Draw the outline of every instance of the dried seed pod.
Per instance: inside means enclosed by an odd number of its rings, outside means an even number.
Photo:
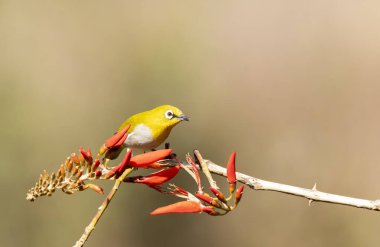
[[[83,169],[82,169],[77,173],[76,178],[79,179],[80,179],[80,178],[83,174]]]
[[[38,183],[40,187],[41,186],[43,182],[43,176],[41,173],[40,175]]]
[[[63,190],[64,193],[68,194],[72,194],[75,192],[72,190]]]
[[[78,173],[79,169],[79,167],[80,166],[76,165],[72,173],[72,176],[74,176]]]
[[[66,172],[65,171],[65,166],[62,164],[61,163],[60,169],[60,173],[62,177],[64,177]]]
[[[51,182],[53,182],[56,178],[56,174],[54,173],[52,173],[51,176]]]
[[[70,173],[72,169],[73,165],[73,162],[70,157],[67,157],[65,164],[66,170]]]
[[[48,183],[48,181],[44,179],[43,182],[42,187],[47,187]]]
[[[45,170],[44,170],[42,175],[43,177],[43,179],[44,181],[49,178],[49,175],[47,171]]]
[[[56,187],[59,181],[58,180],[54,180],[53,185],[52,183],[53,187]]]

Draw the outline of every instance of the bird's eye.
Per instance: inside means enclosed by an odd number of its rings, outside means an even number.
[[[165,117],[170,120],[171,119],[175,116],[174,115],[173,111],[169,110],[165,112]]]

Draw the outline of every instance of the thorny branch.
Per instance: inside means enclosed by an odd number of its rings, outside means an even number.
[[[376,200],[369,200],[357,198],[350,197],[318,191],[315,184],[311,189],[303,188],[259,179],[239,172],[236,172],[237,181],[242,183],[246,185],[250,188],[254,190],[259,190],[272,191],[279,192],[296,196],[302,197],[309,200],[309,204],[314,201],[324,202],[328,203],[344,205],[349,206],[371,210],[380,211],[380,199]],[[209,171],[214,174],[222,176],[227,177],[227,169],[216,164],[209,160],[204,160],[207,164]],[[188,166],[189,164],[183,163],[184,166]],[[167,163],[168,167],[172,164]]]

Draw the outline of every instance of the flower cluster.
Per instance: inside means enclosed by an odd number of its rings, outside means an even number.
[[[236,179],[235,160],[236,154],[234,151],[230,157],[227,167],[227,180],[229,184],[229,196],[226,198],[218,188],[215,182],[210,177],[210,190],[213,196],[205,192],[202,185],[197,165],[190,155],[187,155],[187,165],[181,165],[193,178],[197,184],[198,190],[193,194],[188,191],[173,184],[171,184],[167,191],[159,187],[158,190],[185,199],[185,201],[178,202],[176,203],[158,208],[150,214],[155,215],[174,213],[199,213],[204,212],[213,216],[223,215],[235,209],[242,197],[244,186],[244,184],[236,190]],[[231,207],[228,202],[234,197],[234,203]],[[197,158],[202,158],[200,157],[196,155]],[[205,174],[209,174],[206,171]]]
[[[27,200],[33,201],[38,197],[47,195],[50,196],[58,189],[68,194],[89,189],[91,189],[98,193],[103,194],[103,189],[92,182],[98,180],[118,180],[129,183],[144,184],[160,192],[185,199],[185,201],[178,202],[170,205],[158,208],[150,214],[155,215],[173,213],[199,213],[204,212],[210,215],[223,215],[235,209],[239,202],[242,196],[244,185],[236,190],[235,151],[231,155],[227,165],[227,180],[229,184],[229,196],[225,197],[216,184],[207,168],[202,162],[204,162],[197,150],[195,153],[196,162],[189,154],[186,158],[187,163],[182,163],[173,158],[172,150],[168,148],[132,156],[132,149],[128,149],[122,161],[116,166],[112,167],[107,167],[111,157],[115,152],[119,153],[123,148],[122,146],[128,135],[127,132],[130,126],[126,126],[124,129],[116,133],[105,142],[100,148],[95,158],[90,149],[85,150],[81,147],[78,154],[74,153],[70,155],[57,171],[50,174],[45,171],[41,174],[39,179],[35,186],[28,191],[27,196]],[[174,184],[164,185],[178,174],[182,168],[192,176],[197,186],[197,193],[192,193]],[[207,194],[203,189],[198,169],[202,167],[204,174],[208,177],[210,184],[210,190],[213,195]],[[125,176],[138,169],[137,168],[155,169],[153,173],[145,176]],[[234,198],[234,203],[231,207],[229,201]]]
[[[100,159],[107,151],[120,147],[127,137],[127,133],[129,125],[121,131],[115,134],[105,142],[99,150],[97,157],[94,158],[90,149],[85,150],[80,147],[79,154],[73,153],[67,159],[63,165],[62,163],[57,171],[50,174],[45,170],[41,175],[35,186],[28,191],[26,199],[32,201],[39,197],[47,195],[50,196],[58,189],[68,194],[72,194],[75,192],[90,189],[104,195],[102,188],[97,185],[92,183],[88,183],[88,181],[101,180],[113,180],[118,178],[127,168],[131,169],[138,168],[154,168],[157,161],[162,160],[172,153],[172,149],[165,149],[146,153],[138,155],[132,157],[132,149],[129,149],[121,162],[117,166],[109,168],[105,165],[109,160],[106,158]]]

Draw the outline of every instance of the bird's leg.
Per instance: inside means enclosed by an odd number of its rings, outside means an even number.
[[[174,153],[172,153],[165,158],[167,159],[174,159],[178,156]],[[165,144],[165,149],[169,149],[170,148],[170,144],[171,143],[167,142]]]
[[[122,146],[117,148],[112,148],[108,150],[107,151],[104,156],[103,161],[104,162],[102,162],[105,168],[108,169],[108,164],[110,160],[112,160],[117,159],[117,158],[123,150],[125,148]]]
[[[107,158],[111,160],[113,160],[117,158],[123,150],[125,148],[122,146],[117,148],[112,148],[107,151],[105,155],[105,158]]]

